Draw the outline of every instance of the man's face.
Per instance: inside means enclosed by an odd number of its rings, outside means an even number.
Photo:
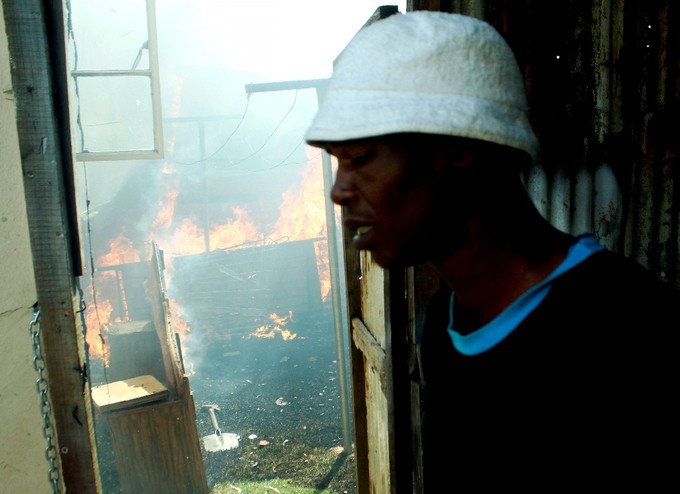
[[[334,143],[326,146],[327,151],[337,158],[338,166],[334,184],[330,194],[332,201],[343,207],[343,218],[346,229],[354,235],[352,242],[355,248],[371,251],[374,260],[382,267],[403,267],[430,260],[443,245],[446,230],[451,227],[442,221],[450,222],[452,218],[443,218],[450,191],[447,184],[447,166],[441,154],[437,152],[428,140],[409,134],[403,134]]]

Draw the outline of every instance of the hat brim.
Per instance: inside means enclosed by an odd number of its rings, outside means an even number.
[[[326,143],[374,137],[390,134],[410,132],[457,136],[483,140],[520,149],[528,153],[535,162],[538,158],[539,144],[527,118],[525,110],[485,99],[462,96],[406,92],[390,92],[359,89],[328,89],[321,106],[304,138],[308,144],[321,147]]]

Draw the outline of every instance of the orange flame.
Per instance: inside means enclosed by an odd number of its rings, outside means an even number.
[[[207,240],[210,250],[229,248],[244,248],[268,238],[285,238],[292,241],[310,239],[315,239],[314,246],[321,289],[321,298],[325,301],[330,291],[330,280],[326,226],[322,163],[317,151],[308,147],[308,154],[313,152],[315,156],[309,156],[300,183],[284,193],[278,219],[272,231],[266,236],[253,221],[245,208],[233,208],[233,218],[223,224],[211,226]],[[178,227],[171,231],[175,214],[175,207],[180,191],[175,189],[166,191],[164,202],[160,204],[158,214],[152,223],[147,240],[148,245],[153,238],[163,250],[178,255],[185,255],[201,253],[207,251],[205,229],[196,225],[190,218],[184,218]],[[107,325],[115,321],[109,320],[113,313],[111,302],[98,293],[93,295],[97,302],[96,310],[90,310],[86,317],[87,328],[98,328],[101,333],[91,330],[87,332],[87,340],[91,355],[107,360],[107,350],[104,337]],[[135,250],[133,242],[121,233],[110,242],[110,251],[99,258],[95,264],[98,268],[140,262],[142,255]],[[291,313],[286,317],[280,317],[275,314],[270,315],[271,322],[257,328],[251,335],[261,338],[273,338],[278,335],[285,340],[295,339],[298,335],[283,327],[293,318]],[[174,300],[170,307],[173,326],[181,335],[192,331],[185,319],[179,306]],[[172,257],[165,257],[166,284],[172,279]],[[104,272],[98,276],[115,276],[115,272]]]
[[[285,193],[279,218],[271,235],[274,238],[286,237],[292,240],[300,240],[326,237],[326,224],[325,199],[322,162],[317,150],[307,147],[308,161],[306,167],[303,171],[302,183]],[[321,286],[321,294],[322,300],[326,300],[331,289],[328,250],[327,240],[315,242],[314,246],[317,262],[317,269]]]
[[[173,236],[169,241],[169,248],[178,255],[183,255],[199,253],[205,251],[204,234],[204,230],[198,226],[189,219],[184,219],[180,227],[176,229]]]
[[[258,228],[251,220],[246,210],[241,208],[234,208],[233,212],[236,218],[232,221],[230,221],[223,225],[212,228],[210,232],[210,245],[211,249],[227,248],[242,245],[262,239],[263,237]]]
[[[151,226],[152,230],[160,227],[163,228],[168,228],[171,224],[174,214],[176,201],[179,194],[179,190],[168,190],[166,193],[167,203],[163,206],[162,204],[158,216],[154,220]]]
[[[92,304],[87,310],[85,316],[86,340],[89,356],[102,359],[107,367],[109,362],[109,349],[106,339],[108,332],[108,326],[113,322],[121,322],[121,316],[112,317],[114,310],[112,303],[104,294],[107,288],[112,291],[120,282],[115,271],[101,271],[96,274],[97,278],[96,291],[91,287],[93,291],[91,295],[96,304]],[[121,234],[110,242],[111,251],[101,256],[97,265],[103,267],[128,263],[139,262],[139,256],[132,246],[132,242]],[[121,304],[125,304],[125,300],[120,300]]]
[[[296,186],[283,194],[283,202],[280,208],[280,214],[271,237],[275,238],[286,237],[292,240],[300,240],[321,237],[325,236],[325,214],[322,169],[320,164],[311,159],[303,171],[302,182],[300,186]]]
[[[292,318],[292,313],[290,310],[288,316],[279,316],[275,313],[270,314],[269,318],[271,322],[261,326],[247,336],[247,338],[254,337],[268,339],[274,339],[278,333],[284,341],[289,341],[296,338],[297,334],[290,331],[282,327]]]
[[[174,330],[181,335],[185,335],[191,332],[191,326],[184,318],[183,309],[179,306],[174,299],[170,298],[168,301],[169,306],[169,310]]]
[[[96,265],[102,267],[139,262],[140,260],[140,254],[134,249],[133,242],[122,233],[109,242],[110,251],[99,258]]]
[[[108,300],[101,300],[95,308],[87,311],[85,318],[85,327],[89,329],[86,334],[86,340],[89,356],[102,359],[104,361],[104,365],[108,367],[109,361],[109,349],[106,343],[107,325],[111,316],[113,308]],[[97,328],[96,332],[91,328]]]

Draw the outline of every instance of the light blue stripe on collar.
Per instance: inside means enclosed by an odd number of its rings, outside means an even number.
[[[500,314],[486,325],[467,335],[462,335],[453,329],[454,316],[453,311],[455,294],[451,293],[450,306],[450,319],[448,331],[454,346],[461,354],[470,356],[479,354],[488,350],[499,343],[506,337],[544,300],[552,285],[553,280],[590,256],[604,248],[592,235],[581,235],[570,248],[564,261],[544,280],[527,291],[517,299]]]

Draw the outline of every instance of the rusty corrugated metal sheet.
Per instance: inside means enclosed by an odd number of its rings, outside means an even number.
[[[557,226],[572,233],[592,232],[608,247],[630,256],[680,288],[679,256],[680,186],[677,151],[680,134],[679,4],[670,0],[596,0],[589,2],[570,0],[498,0],[434,1],[412,1],[413,10],[438,10],[463,13],[484,18],[499,29],[514,49],[526,79],[532,119],[543,148],[543,161],[525,179],[538,208]]]

